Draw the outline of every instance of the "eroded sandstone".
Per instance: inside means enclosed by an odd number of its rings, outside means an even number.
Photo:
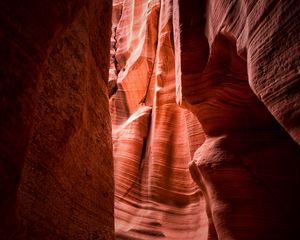
[[[299,194],[294,190],[299,188],[299,163],[300,155],[298,141],[299,122],[297,118],[298,106],[294,104],[290,105],[286,102],[299,102],[297,90],[300,78],[295,75],[297,67],[293,64],[299,60],[299,51],[291,57],[290,51],[297,48],[297,40],[299,17],[294,13],[299,12],[299,8],[290,3],[262,1],[258,2],[228,1],[206,1],[206,5],[199,6],[198,12],[190,12],[184,1],[174,2],[174,24],[176,44],[180,50],[176,52],[178,101],[194,113],[201,123],[207,138],[196,152],[190,167],[194,179],[202,190],[209,206],[208,212],[211,216],[211,224],[217,235],[213,239],[291,239],[296,235]],[[280,35],[288,33],[293,36],[283,43]],[[194,58],[199,59],[197,68],[190,64]],[[193,51],[196,45],[195,38],[200,45],[197,54]],[[194,39],[188,33],[198,32]],[[288,118],[285,112],[293,112]],[[177,31],[181,25],[182,32]]]
[[[111,19],[111,1],[37,1],[33,0],[24,2],[16,1],[1,1],[0,5],[1,79],[1,105],[0,114],[1,118],[0,151],[0,239],[113,239],[114,232],[113,207],[113,175],[111,130],[108,103],[107,82],[108,78]]]
[[[300,173],[299,68],[300,7],[297,1],[187,0],[113,0],[40,1],[32,0],[25,2],[4,0],[0,2],[0,94],[0,239],[144,239],[293,239],[298,233]]]
[[[298,48],[299,8],[295,2],[247,1],[161,1],[157,13],[149,7],[150,0],[142,6],[137,2],[117,1],[114,8],[121,16],[116,29],[116,47],[115,58],[120,60],[119,90],[111,100],[112,127],[123,133],[122,137],[114,136],[114,155],[116,182],[116,232],[120,239],[152,239],[279,239],[292,238],[297,232],[298,197],[300,153],[298,135],[299,128],[298,109],[299,95],[297,90],[299,85],[298,66],[299,52]],[[153,26],[157,14],[158,18],[157,31],[144,31],[142,26]],[[148,58],[155,65],[152,71],[142,65]],[[186,169],[188,162],[191,175],[198,188],[194,188]],[[132,31],[127,30],[125,35],[123,25],[126,21],[131,23]],[[156,52],[150,51],[142,54],[146,46],[156,47]],[[174,220],[169,215],[169,211],[182,214]],[[152,112],[140,116],[140,110],[150,108]],[[190,124],[182,125],[189,115],[193,119]],[[134,132],[139,139],[125,140]],[[148,97],[143,97],[142,91],[148,91]],[[189,141],[183,140],[187,136],[194,136]],[[131,43],[135,43],[136,48],[130,49]],[[148,40],[156,38],[157,44]],[[197,197],[190,194],[197,191]],[[125,11],[120,13],[120,7]],[[195,121],[195,115],[200,122]]]
[[[176,103],[175,84],[175,68],[172,23],[170,16],[172,5],[167,1],[128,1],[118,1],[114,6],[114,11],[119,11],[122,4],[122,14],[116,32],[117,49],[115,57],[121,70],[118,75],[118,92],[110,99],[112,120],[114,148],[115,180],[115,226],[117,239],[198,239],[207,234],[207,217],[205,211],[205,202],[201,192],[191,178],[188,167],[188,162],[192,160],[192,155],[204,139],[203,132],[196,118],[188,111],[179,107]],[[132,33],[128,29],[128,24],[124,26],[128,21],[132,23]],[[127,12],[134,11],[134,15]],[[133,40],[128,42],[127,38]]]

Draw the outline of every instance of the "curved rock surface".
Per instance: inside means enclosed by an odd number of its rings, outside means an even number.
[[[200,125],[195,117],[188,111],[179,107],[176,103],[175,84],[175,77],[174,46],[172,36],[172,19],[170,15],[172,7],[168,1],[115,1],[114,6],[114,12],[122,15],[114,19],[120,19],[112,25],[117,27],[115,33],[116,44],[115,55],[118,71],[118,89],[115,95],[110,99],[113,132],[115,183],[115,230],[117,239],[198,239],[207,234],[207,217],[205,211],[205,203],[201,191],[193,181],[189,172],[188,163],[192,158],[194,151],[199,147],[204,136]],[[129,30],[128,23],[132,23]]]
[[[115,224],[117,239],[292,239],[297,232],[299,207],[298,190],[300,186],[299,107],[299,22],[299,8],[296,1],[221,1],[174,0],[170,1],[120,1],[114,1],[114,27],[115,31],[112,55],[118,87],[116,94],[110,100],[114,143],[115,185]]]
[[[176,62],[178,101],[195,113],[207,136],[203,144],[196,152],[190,166],[192,176],[202,190],[207,202],[212,227],[217,231],[213,239],[292,239],[297,235],[299,206],[298,190],[300,186],[299,165],[300,156],[299,139],[300,124],[298,103],[300,102],[298,91],[300,82],[298,71],[299,59],[299,8],[296,2],[287,4],[279,1],[207,1],[205,5],[192,0],[188,6],[184,0],[174,4],[174,19],[175,49],[179,49],[176,53]],[[192,59],[199,59],[196,63]]]
[[[300,79],[299,75],[300,55],[300,6],[297,1],[245,0],[102,0],[27,1],[1,0],[0,6],[0,239],[178,239],[209,240],[226,239],[294,239],[298,234],[299,221],[300,157]]]

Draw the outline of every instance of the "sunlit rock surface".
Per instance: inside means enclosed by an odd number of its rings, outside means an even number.
[[[204,137],[203,132],[197,120],[192,113],[176,105],[175,82],[175,69],[172,19],[171,15],[172,7],[168,1],[115,1],[114,6],[114,14],[121,14],[112,25],[117,27],[115,32],[116,46],[115,56],[118,72],[118,89],[115,95],[110,100],[113,134],[115,181],[115,230],[117,239],[199,239],[207,234],[207,219],[203,194],[192,179],[188,167],[195,150],[200,146]]]
[[[118,89],[110,101],[113,133],[115,181],[115,220],[116,238],[121,239],[293,239],[298,227],[300,177],[299,116],[299,33],[300,11],[296,1],[218,1],[177,0],[169,1],[125,1],[114,1],[113,12],[113,42],[111,50],[111,78],[118,84]]]

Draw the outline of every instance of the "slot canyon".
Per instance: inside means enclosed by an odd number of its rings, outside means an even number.
[[[295,0],[151,0],[0,0],[0,240],[151,240],[158,239],[183,240],[290,240],[299,238],[300,213],[300,3]]]

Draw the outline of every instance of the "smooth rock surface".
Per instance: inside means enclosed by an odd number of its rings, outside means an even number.
[[[222,1],[175,0],[171,1],[120,1],[114,1],[115,27],[114,48],[111,55],[115,62],[115,78],[118,83],[118,90],[110,101],[113,129],[116,186],[115,201],[116,234],[118,239],[291,239],[297,235],[298,226],[300,174],[299,119],[299,44],[300,8],[296,1]],[[186,172],[188,165],[191,176]],[[198,185],[198,190],[190,178]]]
[[[110,100],[113,133],[115,182],[115,226],[117,239],[197,239],[207,235],[207,220],[204,197],[192,179],[187,165],[192,159],[194,151],[199,147],[204,136],[200,125],[191,112],[181,108],[176,104],[174,48],[172,30],[171,5],[168,1],[118,1],[114,3],[114,12],[122,13],[118,23],[113,23],[116,27],[116,49],[114,57],[117,61],[117,66],[122,66],[118,75],[118,89],[116,93]],[[132,23],[130,31],[128,23]]]
[[[280,1],[207,1],[201,5],[198,1],[189,1],[190,5],[183,1],[174,2],[174,34],[176,54],[177,101],[195,113],[207,136],[203,144],[196,152],[190,166],[191,173],[206,197],[212,228],[216,229],[216,235],[211,239],[292,239],[297,235],[299,207],[299,197],[298,190],[300,186],[300,152],[298,135],[300,130],[299,111],[299,87],[300,81],[298,72],[299,58],[299,13],[299,6],[296,1],[287,3]]]

